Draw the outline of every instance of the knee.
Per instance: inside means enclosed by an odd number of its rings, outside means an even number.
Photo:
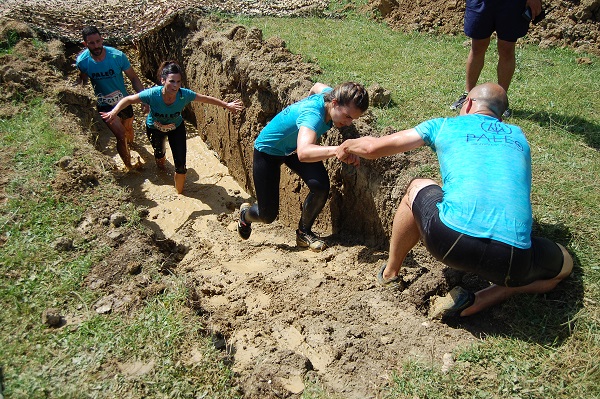
[[[489,39],[477,40],[472,39],[471,43],[471,47],[470,52],[472,57],[479,58],[484,57],[488,48],[489,44]]]
[[[561,280],[562,280],[569,276],[572,272],[574,264],[572,256],[568,252],[565,247],[560,244],[557,243],[563,255],[563,265],[561,270],[559,273],[555,278]]]
[[[327,198],[328,195],[330,190],[330,184],[328,180],[326,181],[321,181],[313,180],[308,183],[308,185],[310,190],[312,194],[318,197],[323,197]]]
[[[515,43],[509,42],[504,42],[500,40],[499,39],[497,48],[499,57],[501,59],[513,59],[515,56]]]
[[[261,210],[259,215],[262,222],[268,224],[273,223],[277,217],[277,211],[263,211]]]

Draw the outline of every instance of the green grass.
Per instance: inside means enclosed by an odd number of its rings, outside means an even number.
[[[10,30],[5,31],[3,37],[0,37],[0,54],[10,54],[15,44],[20,40],[20,36],[18,32],[14,30]]]
[[[4,161],[14,169],[6,189],[7,202],[0,208],[0,236],[3,240],[0,252],[0,366],[7,398],[65,398],[88,397],[151,398],[155,397],[184,398],[196,397],[217,398],[231,398],[239,396],[231,371],[185,303],[187,296],[186,282],[167,276],[168,289],[162,294],[149,300],[132,316],[126,314],[100,315],[91,309],[101,293],[90,290],[84,280],[93,265],[103,260],[110,252],[110,248],[93,242],[81,242],[71,251],[57,251],[52,244],[59,237],[78,237],[74,230],[88,207],[100,206],[112,197],[125,198],[125,193],[117,186],[102,183],[96,190],[76,196],[77,203],[56,194],[50,184],[55,175],[57,160],[66,155],[72,155],[77,143],[69,136],[53,128],[61,112],[55,105],[37,100],[28,105],[28,110],[9,120],[0,120],[0,147]],[[42,324],[42,312],[51,307],[60,309],[61,313],[83,317],[81,324],[52,329]],[[119,371],[119,365],[135,362],[151,366],[146,374],[128,375]],[[142,228],[131,204],[124,204],[121,210],[130,216],[129,228]],[[193,350],[202,355],[202,362],[186,364],[182,360],[190,357]]]
[[[0,360],[7,398],[139,397],[226,398],[239,396],[232,373],[186,306],[186,283],[173,276],[167,276],[168,289],[131,315],[98,315],[91,309],[100,294],[87,288],[84,280],[93,265],[101,261],[111,249],[93,242],[79,244],[74,251],[57,252],[51,244],[57,237],[76,237],[74,229],[87,208],[124,194],[119,187],[103,184],[76,202],[58,201],[51,184],[56,170],[55,162],[81,144],[53,128],[58,109],[48,103],[38,101],[28,104],[28,111],[10,120],[0,120],[0,147],[6,164],[14,168],[0,212]],[[548,398],[600,398],[600,328],[600,218],[600,191],[597,185],[600,168],[600,68],[597,56],[591,65],[577,64],[578,55],[568,50],[525,46],[517,48],[517,71],[509,93],[515,116],[510,121],[523,127],[531,143],[534,180],[533,203],[537,231],[566,245],[576,260],[575,274],[555,292],[542,296],[524,296],[510,300],[499,309],[511,321],[504,334],[487,336],[472,346],[456,351],[456,366],[446,375],[435,365],[410,361],[394,373],[386,398]],[[345,19],[292,18],[242,19],[243,23],[263,29],[265,38],[275,35],[282,37],[290,50],[321,66],[323,74],[314,78],[332,85],[351,79],[368,85],[377,82],[393,92],[393,103],[385,109],[373,109],[381,127],[408,128],[427,118],[453,115],[448,106],[463,89],[464,63],[468,52],[464,38],[395,33],[383,25],[351,15]],[[86,315],[79,326],[53,330],[40,323],[43,310],[54,306],[69,313]],[[147,374],[128,376],[117,367],[135,362],[152,366]],[[302,398],[333,398],[316,381],[308,384]],[[481,81],[494,80],[496,53],[490,49]],[[122,210],[131,216],[129,228],[142,228],[135,221],[135,207],[126,203]],[[202,362],[188,364],[183,362],[195,349],[202,354]],[[430,174],[434,165],[423,165],[422,170]],[[341,2],[332,9],[341,9],[347,3]]]
[[[511,397],[534,398],[600,398],[600,369],[597,365],[600,349],[600,190],[597,183],[600,172],[600,59],[591,55],[592,65],[576,63],[581,55],[566,49],[546,49],[525,45],[517,47],[517,69],[508,95],[515,115],[509,122],[522,126],[531,144],[533,163],[533,204],[536,232],[564,244],[575,257],[575,273],[557,291],[541,296],[525,296],[514,298],[503,305],[501,311],[509,321],[505,335],[488,337],[471,347],[462,349],[455,354],[458,360],[454,369],[446,374],[441,373],[438,366],[409,362],[395,373],[388,395],[392,398],[488,398]],[[464,45],[466,38],[395,32],[383,25],[351,14],[347,19],[318,19],[236,18],[239,22],[262,29],[265,38],[276,36],[282,38],[293,53],[302,54],[304,61],[318,63],[324,72],[313,79],[332,85],[349,80],[359,81],[367,86],[377,82],[392,92],[392,104],[384,109],[373,109],[380,127],[408,128],[428,118],[455,115],[448,106],[464,90],[465,64],[469,49]],[[495,81],[497,54],[492,40],[480,82]]]

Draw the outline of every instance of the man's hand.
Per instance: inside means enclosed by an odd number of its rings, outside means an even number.
[[[347,154],[347,156],[344,162],[350,165],[352,165],[356,167],[359,167],[360,165],[360,157],[354,154]]]
[[[526,3],[526,7],[529,7],[531,10],[531,15],[533,21],[536,17],[536,16],[540,14],[542,10],[542,5],[541,0],[527,0]]]
[[[244,108],[242,101],[238,99],[232,102],[227,103],[226,107],[230,112],[235,114],[236,113]]]

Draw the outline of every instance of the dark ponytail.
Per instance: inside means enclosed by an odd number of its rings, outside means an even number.
[[[359,83],[351,82],[346,82],[339,85],[324,95],[325,102],[331,102],[334,98],[339,105],[346,106],[352,104],[357,108],[363,112],[365,112],[369,105],[369,98],[367,90]]]
[[[166,61],[162,62],[158,69],[157,74],[158,82],[161,82],[162,79],[166,79],[166,77],[170,74],[178,74],[182,75],[181,67],[174,61],[172,60],[168,60],[170,61]]]

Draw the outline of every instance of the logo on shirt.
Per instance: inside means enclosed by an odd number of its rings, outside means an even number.
[[[109,71],[103,72],[93,72],[91,76],[91,79],[103,79],[110,78],[114,77],[115,73],[116,72],[112,69],[107,70]]]
[[[157,112],[153,112],[153,116],[156,118],[170,119],[174,118],[178,118],[181,114],[181,112],[171,113],[173,114],[165,114]]]
[[[480,124],[481,134],[472,133],[466,134],[466,141],[470,143],[475,143],[481,145],[506,144],[515,147],[518,151],[523,151],[524,149],[523,145],[518,141],[511,137],[513,132],[510,126],[497,121],[491,122],[487,121]]]

